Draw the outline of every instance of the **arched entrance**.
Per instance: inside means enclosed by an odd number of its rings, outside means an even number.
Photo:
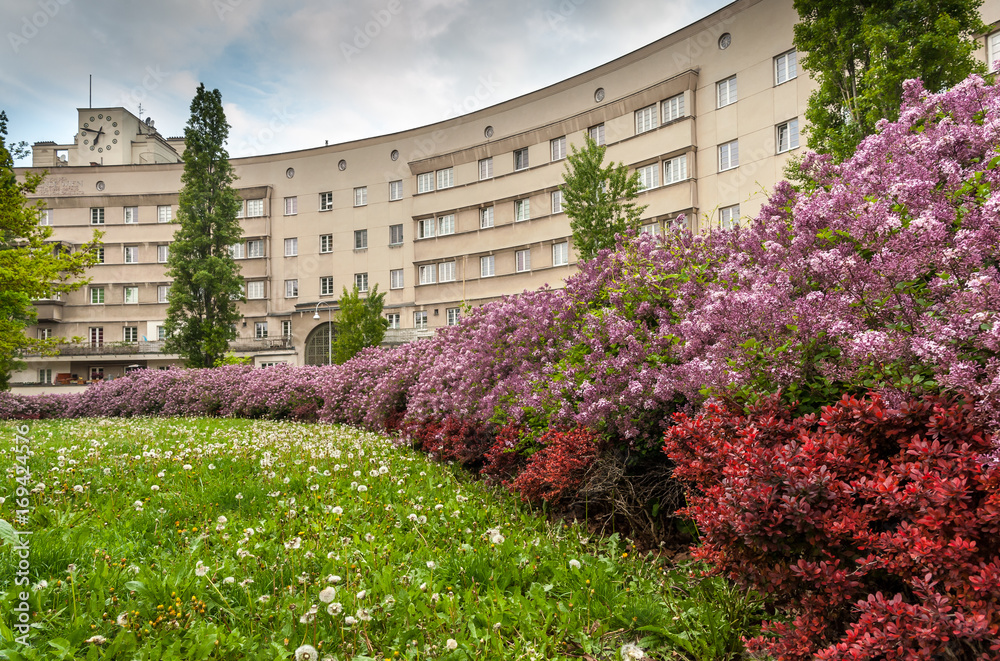
[[[305,352],[304,361],[306,365],[326,365],[330,363],[332,340],[335,330],[334,325],[329,322],[325,322],[320,324],[310,332],[306,340],[304,352]]]

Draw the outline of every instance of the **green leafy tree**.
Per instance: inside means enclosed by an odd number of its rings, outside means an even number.
[[[879,119],[897,120],[902,99],[902,84],[907,79],[920,78],[928,90],[937,91],[953,86],[975,71],[985,71],[973,55],[978,46],[974,37],[988,30],[980,19],[979,10],[982,0],[910,0],[903,2],[884,0],[844,2],[840,0],[795,0],[794,5],[801,20],[794,28],[794,43],[798,51],[807,53],[800,63],[819,84],[810,97],[805,115],[809,147],[821,153],[830,153],[838,162],[850,157],[864,137],[874,133]]]
[[[636,171],[629,175],[626,165],[612,163],[602,168],[606,147],[598,145],[589,135],[585,133],[585,147],[578,150],[574,144],[567,159],[566,170],[563,176],[564,182],[561,188],[563,195],[563,208],[570,220],[574,245],[582,260],[588,260],[596,256],[601,249],[615,247],[615,235],[638,230],[641,216],[646,207],[637,205],[634,200],[640,191],[639,175]]]
[[[351,292],[345,286],[339,302],[340,309],[337,316],[337,331],[332,348],[332,359],[334,364],[344,363],[364,348],[381,344],[388,322],[382,315],[385,293],[379,293],[377,283],[363,299],[356,285]]]
[[[37,320],[33,301],[76,290],[90,281],[80,278],[88,267],[96,264],[101,234],[95,231],[92,241],[73,251],[51,242],[52,227],[40,225],[40,216],[44,207],[41,201],[31,204],[27,196],[34,194],[45,176],[28,172],[20,182],[14,171],[14,158],[24,156],[26,147],[24,143],[7,146],[7,115],[0,110],[0,389],[8,388],[12,371],[21,365],[19,358],[28,351],[53,354],[56,339],[48,341],[28,337],[23,331]]]
[[[191,114],[185,133],[184,170],[177,217],[180,227],[175,233],[168,260],[168,275],[173,278],[165,324],[166,350],[182,355],[190,367],[211,367],[227,353],[229,341],[236,337],[235,325],[240,316],[237,303],[243,299],[243,279],[228,247],[242,239],[242,229],[237,219],[241,199],[232,185],[236,178],[225,147],[229,129],[222,106],[221,95],[218,89],[208,92],[201,83],[191,105]]]

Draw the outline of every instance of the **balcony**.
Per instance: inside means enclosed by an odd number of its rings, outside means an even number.
[[[63,315],[63,310],[64,302],[56,299],[48,299],[34,302],[35,309],[37,314],[37,320],[41,322],[58,322],[62,321]]]
[[[136,342],[109,342],[101,344],[80,343],[76,344],[60,344],[55,347],[60,356],[124,356],[158,354],[164,354],[164,341],[140,341]],[[291,337],[275,337],[273,338],[240,338],[229,342],[229,351],[236,353],[254,353],[272,350],[293,349]]]

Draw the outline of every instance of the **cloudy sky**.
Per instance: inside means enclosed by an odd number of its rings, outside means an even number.
[[[728,4],[727,0],[534,0],[294,0],[279,3],[256,0],[6,0],[0,4],[0,107],[9,115],[9,140],[71,142],[76,130],[76,108],[88,106],[88,77],[93,74],[93,107],[124,106],[135,114],[153,118],[161,135],[181,135],[189,114],[189,105],[199,81],[221,91],[231,129],[229,147],[232,157],[286,151],[378,135],[420,126],[492,105],[562,80],[641,47]]]

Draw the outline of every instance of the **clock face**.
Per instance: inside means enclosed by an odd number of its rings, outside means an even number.
[[[112,150],[119,141],[115,136],[120,135],[117,119],[110,113],[101,113],[88,116],[88,121],[84,121],[80,129],[80,138],[84,148],[101,153]]]

